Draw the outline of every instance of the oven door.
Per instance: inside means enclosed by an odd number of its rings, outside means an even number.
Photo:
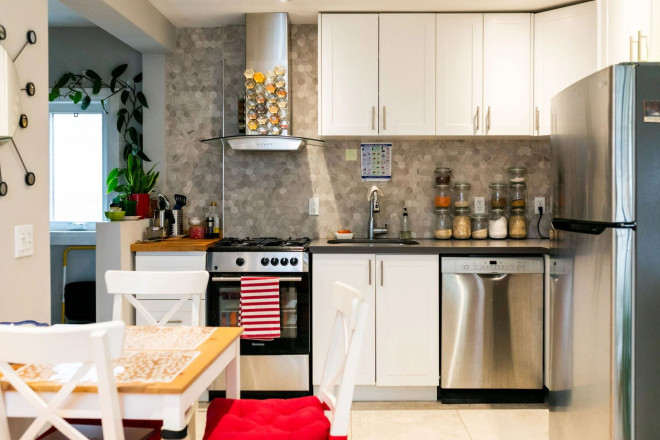
[[[281,337],[268,341],[245,339],[241,340],[241,355],[280,355],[303,354],[308,355],[310,351],[310,288],[309,273],[301,273],[297,274],[287,273],[248,274],[242,273],[212,273],[207,294],[207,326],[237,326],[240,298],[241,276],[260,276],[279,277]]]

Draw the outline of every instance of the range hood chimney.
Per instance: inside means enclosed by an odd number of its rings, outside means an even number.
[[[249,112],[254,112],[254,103],[250,97],[246,95],[246,120],[245,135],[230,136],[206,140],[203,142],[218,143],[218,140],[236,150],[271,151],[299,151],[308,141],[324,144],[320,141],[293,136],[292,119],[293,114],[289,46],[289,20],[288,13],[247,13],[245,17],[246,27],[246,71],[252,70],[257,73],[254,77],[253,89],[245,90],[249,93],[261,87],[261,91],[253,92],[259,95],[274,96],[278,99],[275,103],[268,100],[258,103],[267,107],[277,105],[278,115],[286,124],[279,123],[281,134],[272,133],[272,123],[261,124],[249,124],[250,118]],[[257,75],[265,76],[269,72],[275,71],[276,67],[283,68],[283,72],[276,71],[278,80],[284,79],[284,85],[278,84],[277,90],[272,89],[264,91],[264,87],[269,88],[268,79],[257,79]],[[266,117],[270,120],[272,114],[269,108],[266,114],[260,113],[258,117]],[[267,134],[264,125],[269,128]]]

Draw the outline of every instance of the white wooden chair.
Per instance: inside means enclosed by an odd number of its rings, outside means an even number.
[[[276,399],[259,401],[249,400],[214,399],[207,410],[207,422],[204,440],[217,440],[227,438],[286,438],[282,430],[296,438],[319,438],[320,431],[327,433],[327,437],[334,440],[347,439],[349,428],[351,407],[360,351],[365,331],[369,306],[361,297],[359,291],[341,282],[335,282],[333,286],[332,305],[337,311],[327,356],[324,367],[318,396],[284,400]],[[277,421],[278,426],[270,426],[267,422],[270,418],[267,414]],[[302,420],[294,420],[299,413]],[[325,423],[319,422],[319,414]]]
[[[105,280],[108,293],[115,295],[113,306],[113,320],[123,320],[123,303],[125,298],[135,309],[137,314],[141,315],[151,326],[164,326],[181,308],[188,300],[192,299],[191,326],[199,326],[201,321],[201,299],[206,293],[209,275],[207,271],[120,271],[110,270],[105,272]],[[162,318],[158,321],[134,295],[161,297],[166,296],[178,299]]]
[[[29,328],[14,326],[0,326],[0,373],[29,405],[35,409],[37,416],[22,436],[21,440],[33,439],[50,423],[69,439],[81,440],[87,438],[65,420],[62,414],[64,410],[60,407],[66,405],[67,398],[88,371],[94,366],[98,377],[98,389],[100,410],[98,416],[102,422],[103,438],[124,440],[118,394],[113,375],[112,361],[121,356],[125,327],[124,322],[112,321],[95,324]],[[75,373],[50,400],[46,401],[29,387],[9,363],[29,364],[73,363],[82,363]],[[9,439],[10,435],[5,402],[7,397],[0,386],[0,439]],[[91,409],[87,408],[80,410],[66,410],[66,417],[89,416]]]

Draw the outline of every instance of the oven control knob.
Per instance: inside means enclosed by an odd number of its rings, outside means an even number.
[[[298,263],[298,259],[294,257],[290,259],[290,262],[292,266],[296,266]]]
[[[239,257],[239,258],[236,259],[236,264],[239,266],[243,266],[245,262],[245,260],[244,259]]]
[[[286,258],[283,258],[280,260],[280,264],[283,266],[287,266],[289,262],[290,261]]]
[[[264,257],[264,258],[261,259],[261,262],[262,266],[267,266],[269,263],[269,259]]]
[[[271,264],[271,265],[276,266],[278,265],[279,261],[277,258],[273,258],[270,260]]]

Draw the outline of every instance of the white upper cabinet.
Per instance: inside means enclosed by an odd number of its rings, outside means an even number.
[[[484,82],[484,134],[495,135],[531,135],[531,129],[531,51],[531,15],[527,13],[503,13],[499,14],[484,14],[484,63],[483,68]]]
[[[534,21],[534,135],[550,135],[550,104],[553,96],[573,83],[597,70],[597,25],[596,2],[590,2],[535,14]]]
[[[380,134],[391,135],[435,135],[435,14],[407,14],[380,14],[379,45],[379,76]]]
[[[435,14],[406,14],[322,14],[320,21],[320,117],[319,134],[325,135],[435,135]]]
[[[319,134],[324,135],[378,135],[378,14],[322,14],[320,20],[321,31],[320,42],[320,62],[319,77],[320,103]]]
[[[437,14],[436,19],[436,134],[441,135],[465,135],[482,134],[482,125],[483,114],[482,110],[483,62],[483,14]]]

